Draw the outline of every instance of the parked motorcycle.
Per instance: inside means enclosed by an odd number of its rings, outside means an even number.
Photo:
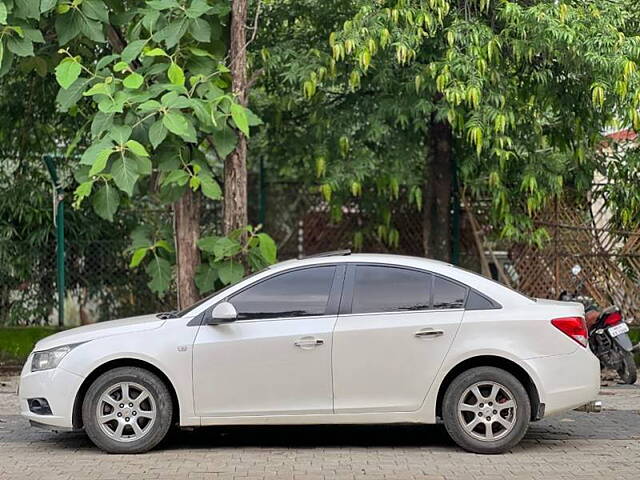
[[[589,340],[590,348],[600,361],[603,367],[615,369],[623,382],[627,384],[634,384],[637,379],[637,369],[634,358],[632,342],[628,334],[629,328],[622,318],[620,311],[617,307],[613,306],[602,311],[596,322],[589,331]]]
[[[634,384],[637,379],[637,368],[634,358],[634,347],[629,336],[629,327],[623,319],[620,310],[614,305],[603,310],[598,317],[597,321],[589,328],[589,344],[592,351],[600,360],[601,368],[615,369],[623,383]],[[578,293],[582,286],[581,280],[574,293],[564,292],[560,295],[560,300],[581,302],[587,306],[593,303],[592,299]],[[572,268],[572,275],[577,278],[582,269],[577,265]]]

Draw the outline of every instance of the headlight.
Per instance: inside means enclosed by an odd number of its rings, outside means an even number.
[[[47,350],[39,351],[33,353],[31,368],[32,373],[33,372],[56,368],[65,356],[74,348],[80,344],[79,342],[78,344],[66,345]]]

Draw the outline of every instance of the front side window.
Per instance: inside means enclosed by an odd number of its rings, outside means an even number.
[[[435,275],[433,289],[433,309],[458,309],[464,307],[467,289],[461,285],[438,276]]]
[[[430,309],[431,274],[400,268],[381,266],[366,266],[360,265],[356,270],[353,292],[352,313],[395,312],[401,312],[423,310]]]
[[[292,271],[274,276],[246,289],[231,297],[228,301],[233,304],[238,313],[238,319],[260,319],[323,315],[327,306],[336,266],[322,266]]]

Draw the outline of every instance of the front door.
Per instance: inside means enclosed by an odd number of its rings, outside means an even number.
[[[331,366],[332,334],[337,316],[329,301],[340,294],[341,280],[336,273],[337,266],[328,265],[297,269],[275,274],[244,289],[227,299],[238,310],[238,321],[216,326],[201,325],[193,347],[193,370],[195,413],[201,417],[259,415],[290,415],[316,413],[332,413],[333,401]]]
[[[421,405],[441,365],[461,322],[467,289],[459,284],[423,271],[382,265],[353,265],[347,273],[343,303],[334,333],[333,360],[335,413],[394,412],[408,412],[417,410]]]

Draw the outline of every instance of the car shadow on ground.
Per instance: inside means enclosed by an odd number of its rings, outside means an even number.
[[[299,426],[236,426],[204,427],[191,430],[175,430],[168,438],[163,447],[167,449],[229,447],[247,447],[266,448],[280,447],[284,448],[361,447],[416,447],[439,446],[450,447],[455,446],[442,425],[333,425]]]

